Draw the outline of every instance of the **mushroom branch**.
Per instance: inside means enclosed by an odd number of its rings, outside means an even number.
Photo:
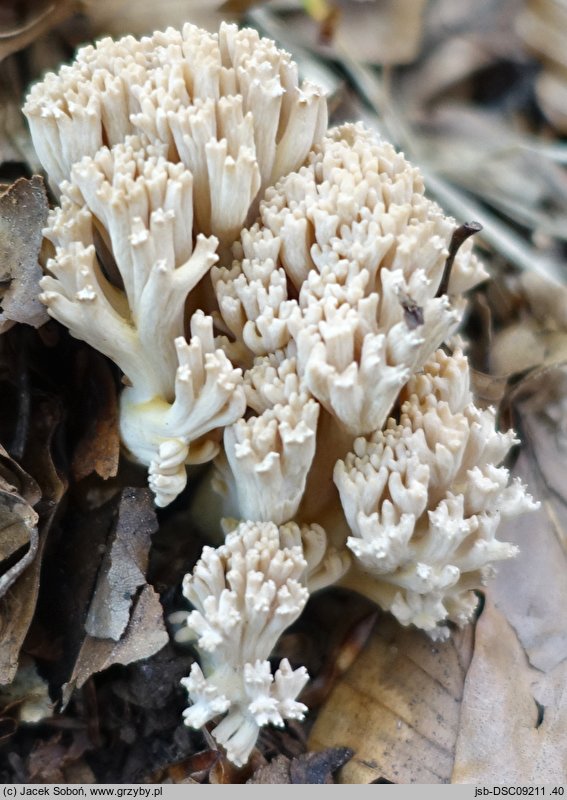
[[[284,659],[273,673],[269,656],[281,633],[300,616],[310,594],[336,583],[362,593],[398,618],[439,638],[471,619],[476,602],[473,591],[490,576],[495,562],[513,556],[516,548],[497,539],[499,520],[537,507],[522,484],[511,480],[502,462],[516,440],[512,431],[497,432],[495,409],[477,409],[470,390],[468,362],[453,344],[469,290],[488,277],[468,238],[479,225],[460,226],[427,197],[420,171],[362,123],[328,129],[324,91],[299,79],[292,57],[255,32],[224,24],[214,36],[189,25],[142,38],[106,39],[78,51],[75,61],[31,88],[25,107],[35,145],[59,200],[44,231],[51,250],[42,281],[42,299],[52,317],[115,363],[123,373],[119,428],[126,453],[146,466],[157,506],[167,506],[186,487],[186,464],[215,461],[193,497],[191,512],[214,541],[220,528],[227,534],[223,545],[207,548],[184,582],[184,594],[193,607],[181,637],[194,643],[199,659],[184,682],[191,702],[184,719],[193,728],[212,722],[214,735],[236,765],[246,763],[262,726],[302,718],[307,708],[297,699],[309,676]]]
[[[208,288],[208,271],[238,236],[244,224],[254,219],[263,187],[300,166],[326,128],[327,114],[324,93],[309,83],[298,83],[297,68],[289,55],[253,31],[224,24],[216,36],[186,24],[182,32],[169,29],[138,41],[128,36],[116,42],[108,38],[78,51],[75,61],[32,87],[24,107],[39,157],[59,194],[60,204],[50,216],[45,235],[53,245],[41,296],[50,314],[69,328],[70,332],[110,357],[123,371],[126,385],[121,400],[121,434],[127,453],[149,467],[149,483],[160,506],[168,505],[186,484],[186,464],[211,460],[219,450],[219,430],[243,416],[245,403],[240,369],[233,367],[227,351],[214,340],[212,318],[193,309],[215,310]]]
[[[185,464],[210,460],[219,449],[215,439],[206,435],[241,416],[245,408],[241,371],[234,368],[222,349],[215,346],[212,318],[196,310],[190,321],[191,339],[186,342],[184,318],[187,298],[216,261],[217,238],[200,234],[192,244],[193,175],[181,164],[171,164],[150,145],[145,147],[139,137],[128,137],[124,143],[99,150],[93,158],[85,157],[71,169],[71,181],[61,183],[61,205],[51,213],[45,235],[54,244],[54,255],[47,263],[48,274],[42,280],[42,298],[51,315],[67,326],[72,334],[109,356],[123,371],[127,385],[121,396],[121,434],[126,447],[133,457],[149,466],[150,482],[158,505],[165,505],[183,489],[186,481]],[[123,289],[116,288],[105,275],[103,254],[112,253],[113,265],[120,275]],[[100,258],[93,242],[103,238]]]
[[[399,422],[390,417],[385,428],[368,437],[355,439],[353,451],[336,464],[334,475],[351,533],[346,544],[355,557],[354,567],[342,581],[393,613],[402,624],[415,624],[437,639],[448,636],[447,621],[462,625],[470,620],[478,601],[472,590],[484,584],[493,571],[492,563],[514,556],[518,548],[495,538],[500,519],[538,508],[518,479],[509,484],[509,471],[500,464],[516,440],[512,431],[501,433],[495,430],[495,411],[491,408],[482,411],[473,404],[469,388],[468,363],[458,350],[452,357],[439,350],[421,373],[410,380],[404,390],[407,400],[402,404]]]
[[[267,724],[283,726],[285,719],[302,719],[308,708],[295,699],[309,679],[305,668],[292,669],[287,659],[282,660],[274,675],[268,659],[280,635],[300,614],[308,599],[310,587],[318,588],[336,580],[345,570],[344,559],[337,557],[328,558],[325,532],[319,526],[301,527],[293,523],[278,527],[270,522],[261,523],[245,522],[229,533],[224,544],[216,549],[206,547],[192,574],[186,576],[183,587],[184,594],[194,607],[187,619],[187,627],[178,638],[196,642],[201,664],[194,663],[188,678],[182,680],[192,704],[184,713],[185,724],[197,728],[225,713],[225,718],[214,727],[213,735],[226,749],[229,758],[238,766],[246,763],[261,727]]]

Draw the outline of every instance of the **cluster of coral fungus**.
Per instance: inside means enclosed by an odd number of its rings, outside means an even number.
[[[425,195],[421,175],[395,149],[359,124],[327,130],[326,98],[315,85],[300,82],[291,57],[252,31],[223,25],[216,36],[189,25],[141,39],[106,40],[80,50],[74,63],[32,88],[25,108],[37,151],[59,198],[44,235],[53,244],[41,295],[51,315],[118,365],[125,376],[121,400],[121,433],[126,453],[147,466],[157,506],[166,506],[186,487],[186,465],[215,460],[210,482],[221,493],[226,541],[219,548],[206,547],[183,589],[194,609],[188,616],[187,636],[195,641],[200,658],[185,681],[191,703],[185,714],[187,725],[198,726],[226,713],[213,732],[235,764],[245,763],[262,725],[302,717],[306,709],[296,698],[309,677],[284,659],[274,674],[268,658],[281,632],[299,616],[311,592],[337,583],[365,594],[406,624],[415,624],[436,637],[447,635],[447,622],[466,624],[475,608],[474,589],[490,574],[492,562],[512,556],[515,548],[495,539],[499,519],[533,507],[531,499],[500,464],[514,441],[513,434],[496,432],[494,412],[473,405],[465,356],[451,344],[464,307],[463,294],[486,276],[467,240],[455,256],[449,281],[445,267],[455,224]]]

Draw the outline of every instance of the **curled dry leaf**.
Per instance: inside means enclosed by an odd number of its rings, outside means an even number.
[[[450,779],[459,724],[459,711],[464,679],[470,659],[470,628],[444,643],[433,643],[426,635],[414,629],[401,628],[392,618],[381,618],[366,648],[344,677],[337,684],[320,712],[311,734],[309,745],[314,749],[345,744],[355,752],[353,758],[342,770],[341,781],[347,783],[370,783],[378,779],[385,779],[393,783],[445,783]]]
[[[32,478],[26,474],[0,445],[0,598],[6,593],[26,567],[31,563],[37,552],[38,542],[37,524],[38,516],[32,507],[40,498],[39,488]]]
[[[86,620],[85,628],[89,636],[101,639],[112,639],[118,642],[125,631],[129,621],[132,604],[137,590],[145,585],[151,536],[157,529],[157,521],[150,503],[139,492],[124,489],[118,511],[118,515],[115,528],[107,544],[96,587]]]
[[[67,702],[74,688],[80,688],[90,676],[116,663],[125,664],[149,657],[162,648],[168,641],[159,597],[152,587],[144,582],[151,535],[158,528],[150,492],[145,489],[124,489],[120,496],[116,519],[111,526],[110,538],[103,517],[97,536],[105,554],[100,565],[93,590],[82,595],[87,604],[85,629],[79,616],[75,619],[74,639],[77,650],[75,655],[70,654],[71,672],[63,689],[63,703]],[[94,578],[91,570],[90,581]]]
[[[526,654],[506,618],[488,600],[477,624],[474,654],[465,682],[452,783],[475,783],[532,784],[536,783],[563,784],[567,781],[567,693],[565,689],[567,677],[567,659],[545,675],[530,667]]]
[[[47,219],[48,205],[43,180],[35,175],[31,180],[19,179],[0,195],[0,334],[17,322],[25,323],[37,328],[46,322],[48,318],[45,307],[38,301],[39,283],[42,273],[38,263],[38,259],[42,238],[42,231]]]
[[[66,485],[57,473],[51,457],[52,438],[60,420],[60,408],[57,402],[52,400],[41,400],[33,405],[28,440],[26,450],[26,465],[37,478],[41,492],[41,499],[36,505],[39,516],[39,527],[37,552],[31,562],[14,583],[7,594],[0,599],[0,684],[10,684],[15,677],[18,666],[19,653],[31,623],[35,611],[39,588],[39,577],[46,538]],[[32,496],[37,499],[36,488]],[[26,481],[32,480],[27,476]]]
[[[9,55],[22,49],[35,40],[48,30],[61,22],[78,8],[77,0],[30,0],[7,0],[3,5],[0,20],[0,61]]]

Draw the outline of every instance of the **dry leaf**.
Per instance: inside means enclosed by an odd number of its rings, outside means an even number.
[[[102,671],[115,664],[126,665],[136,661],[149,658],[166,645],[169,639],[163,620],[163,611],[159,600],[159,596],[151,586],[145,585],[132,608],[130,619],[124,634],[118,643],[110,639],[97,639],[87,636],[80,651],[70,680],[63,688],[63,704],[67,702],[74,688],[80,688],[94,674]]]
[[[343,49],[353,52],[361,61],[384,65],[406,64],[412,62],[419,52],[421,41],[423,12],[426,5],[425,0],[367,0],[363,2],[356,0],[326,0],[320,3],[304,0],[303,4],[311,14],[299,13],[286,16],[286,25],[292,26],[293,38],[299,44],[319,51],[324,43],[323,55],[340,56]]]
[[[168,641],[159,597],[152,587],[145,583],[144,573],[146,568],[151,533],[157,528],[151,493],[146,489],[125,489],[120,496],[91,515],[89,538],[90,550],[85,549],[85,541],[81,542],[80,518],[72,522],[77,536],[75,547],[83,547],[82,553],[70,552],[66,570],[72,570],[74,562],[82,563],[89,553],[93,563],[84,564],[83,571],[71,576],[65,592],[57,599],[66,613],[64,630],[66,654],[58,679],[66,681],[63,690],[63,705],[67,703],[75,687],[81,687],[91,675],[101,671],[113,664],[126,664],[149,657],[162,648]],[[85,616],[88,620],[89,630],[96,631],[97,637],[87,634],[84,624]],[[75,604],[75,617],[68,606],[69,602]],[[106,553],[101,562],[100,557],[101,550]],[[111,522],[115,510],[118,517]],[[106,638],[97,638],[103,633]]]
[[[0,489],[0,569],[4,568],[5,572],[0,576],[0,597],[4,595],[23,571],[32,561],[36,554],[38,545],[37,523],[38,517],[35,511],[16,494]]]
[[[39,287],[39,279],[42,273],[38,263],[38,259],[42,238],[42,231],[47,219],[48,205],[43,180],[37,176],[29,180],[19,179],[0,196],[0,294],[2,295],[0,309],[0,334],[16,322],[24,323],[37,327],[45,323],[48,317],[45,307],[38,301]]]
[[[466,678],[461,709],[460,727],[452,779],[454,783],[550,784],[567,783],[567,659],[546,676],[530,667],[525,653],[512,628],[503,615],[488,600],[476,626],[474,655]],[[546,703],[541,721],[539,704],[544,696]]]
[[[0,12],[0,61],[7,56],[22,49],[53,27],[61,22],[77,9],[78,5],[74,0],[43,0],[39,2],[35,0],[28,0],[24,3],[20,0],[4,0],[3,6]]]
[[[82,0],[82,7],[91,25],[95,36],[106,34],[116,37],[123,36],[125,32],[137,36],[148,35],[169,26],[181,28],[185,22],[189,22],[211,31],[216,32],[222,19],[230,20],[235,14],[220,11],[221,0],[162,0],[158,5],[152,0],[138,0],[134,3],[124,0]]]
[[[28,761],[29,781],[40,783],[69,783],[69,769],[77,766],[77,762],[81,762],[83,755],[93,747],[86,730],[70,731],[70,735],[66,737],[61,733],[57,733],[46,741],[38,741],[30,754]],[[82,777],[86,777],[83,772]]]
[[[157,523],[150,493],[124,489],[118,511],[118,517],[111,541],[107,542],[105,555],[99,573],[97,584],[85,623],[85,631],[92,637],[117,641],[121,638],[128,624],[134,596],[139,588],[145,585],[151,537],[157,531]]]
[[[94,350],[81,350],[79,354],[76,395],[79,401],[82,419],[86,421],[86,428],[73,453],[72,470],[75,480],[81,480],[94,472],[105,480],[117,475],[120,451],[119,417],[116,385],[108,362]]]
[[[342,680],[338,682],[318,715],[309,742],[310,748],[319,749],[330,746],[347,746],[355,752],[353,758],[342,770],[341,781],[347,783],[369,783],[378,779],[385,779],[394,783],[444,783],[450,780],[459,722],[459,711],[464,679],[470,658],[470,627],[447,643],[434,643],[420,631],[402,628],[391,618],[382,616],[366,648]]]
[[[19,654],[33,617],[35,611],[39,588],[39,578],[46,539],[59,503],[66,489],[66,485],[59,476],[51,458],[52,439],[60,421],[60,408],[57,401],[43,400],[33,404],[29,435],[26,450],[26,466],[33,465],[33,472],[39,483],[42,495],[41,500],[35,505],[40,517],[38,552],[31,563],[0,602],[0,684],[10,684],[17,672]]]
[[[567,376],[565,370],[555,369],[525,381],[516,391],[524,396],[516,404],[523,449],[513,471],[529,486],[535,498],[541,501],[540,510],[502,525],[499,537],[519,545],[520,556],[500,566],[498,576],[492,588],[493,596],[500,610],[504,612],[517,634],[533,666],[547,672],[567,658],[567,626],[563,609],[567,608],[567,485],[565,481],[567,470],[567,429],[565,412]],[[554,386],[558,395],[553,397]]]
[[[344,747],[326,749],[320,752],[314,752],[306,753],[292,759],[282,755],[276,757],[268,765],[260,767],[246,783],[251,784],[334,784],[333,773],[342,767],[353,755],[352,751]]]
[[[247,784],[291,784],[290,773],[290,759],[283,755],[278,755],[268,764],[260,767],[256,770],[251,778],[247,782]]]
[[[39,488],[32,478],[26,474],[0,445],[0,598],[4,595],[24,570],[34,559],[38,546],[38,535],[37,528],[38,516],[32,507],[40,498]]]

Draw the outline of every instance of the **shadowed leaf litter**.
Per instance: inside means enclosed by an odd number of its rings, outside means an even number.
[[[6,3],[0,13],[0,353],[0,782],[320,783],[567,783],[567,379],[566,249],[567,193],[563,72],[556,53],[540,31],[548,30],[552,3],[433,0],[423,3],[328,0],[324,2],[161,2],[99,3],[62,1],[50,3]],[[232,767],[207,730],[191,731],[181,721],[186,698],[179,681],[189,673],[194,652],[171,639],[168,619],[183,606],[179,585],[204,544],[201,530],[189,530],[183,502],[156,512],[142,471],[120,459],[118,420],[119,377],[111,364],[50,320],[38,297],[43,228],[54,197],[48,195],[19,110],[27,83],[70,57],[77,44],[105,32],[138,34],[180,23],[193,14],[195,22],[215,29],[222,14],[249,22],[297,54],[301,72],[330,88],[333,121],[362,118],[402,149],[422,170],[432,195],[459,221],[478,219],[484,230],[477,236],[493,281],[474,290],[465,323],[475,387],[481,405],[500,405],[501,427],[515,426],[522,442],[510,466],[542,503],[539,511],[503,526],[501,538],[519,545],[520,556],[501,565],[495,580],[481,595],[476,623],[436,643],[340,589],[311,599],[305,616],[281,639],[276,657],[300,657],[313,678],[303,695],[311,710],[305,723],[263,732],[246,768]],[[403,309],[416,329],[423,323],[422,311],[408,296]],[[567,27],[556,34],[567,42]]]

